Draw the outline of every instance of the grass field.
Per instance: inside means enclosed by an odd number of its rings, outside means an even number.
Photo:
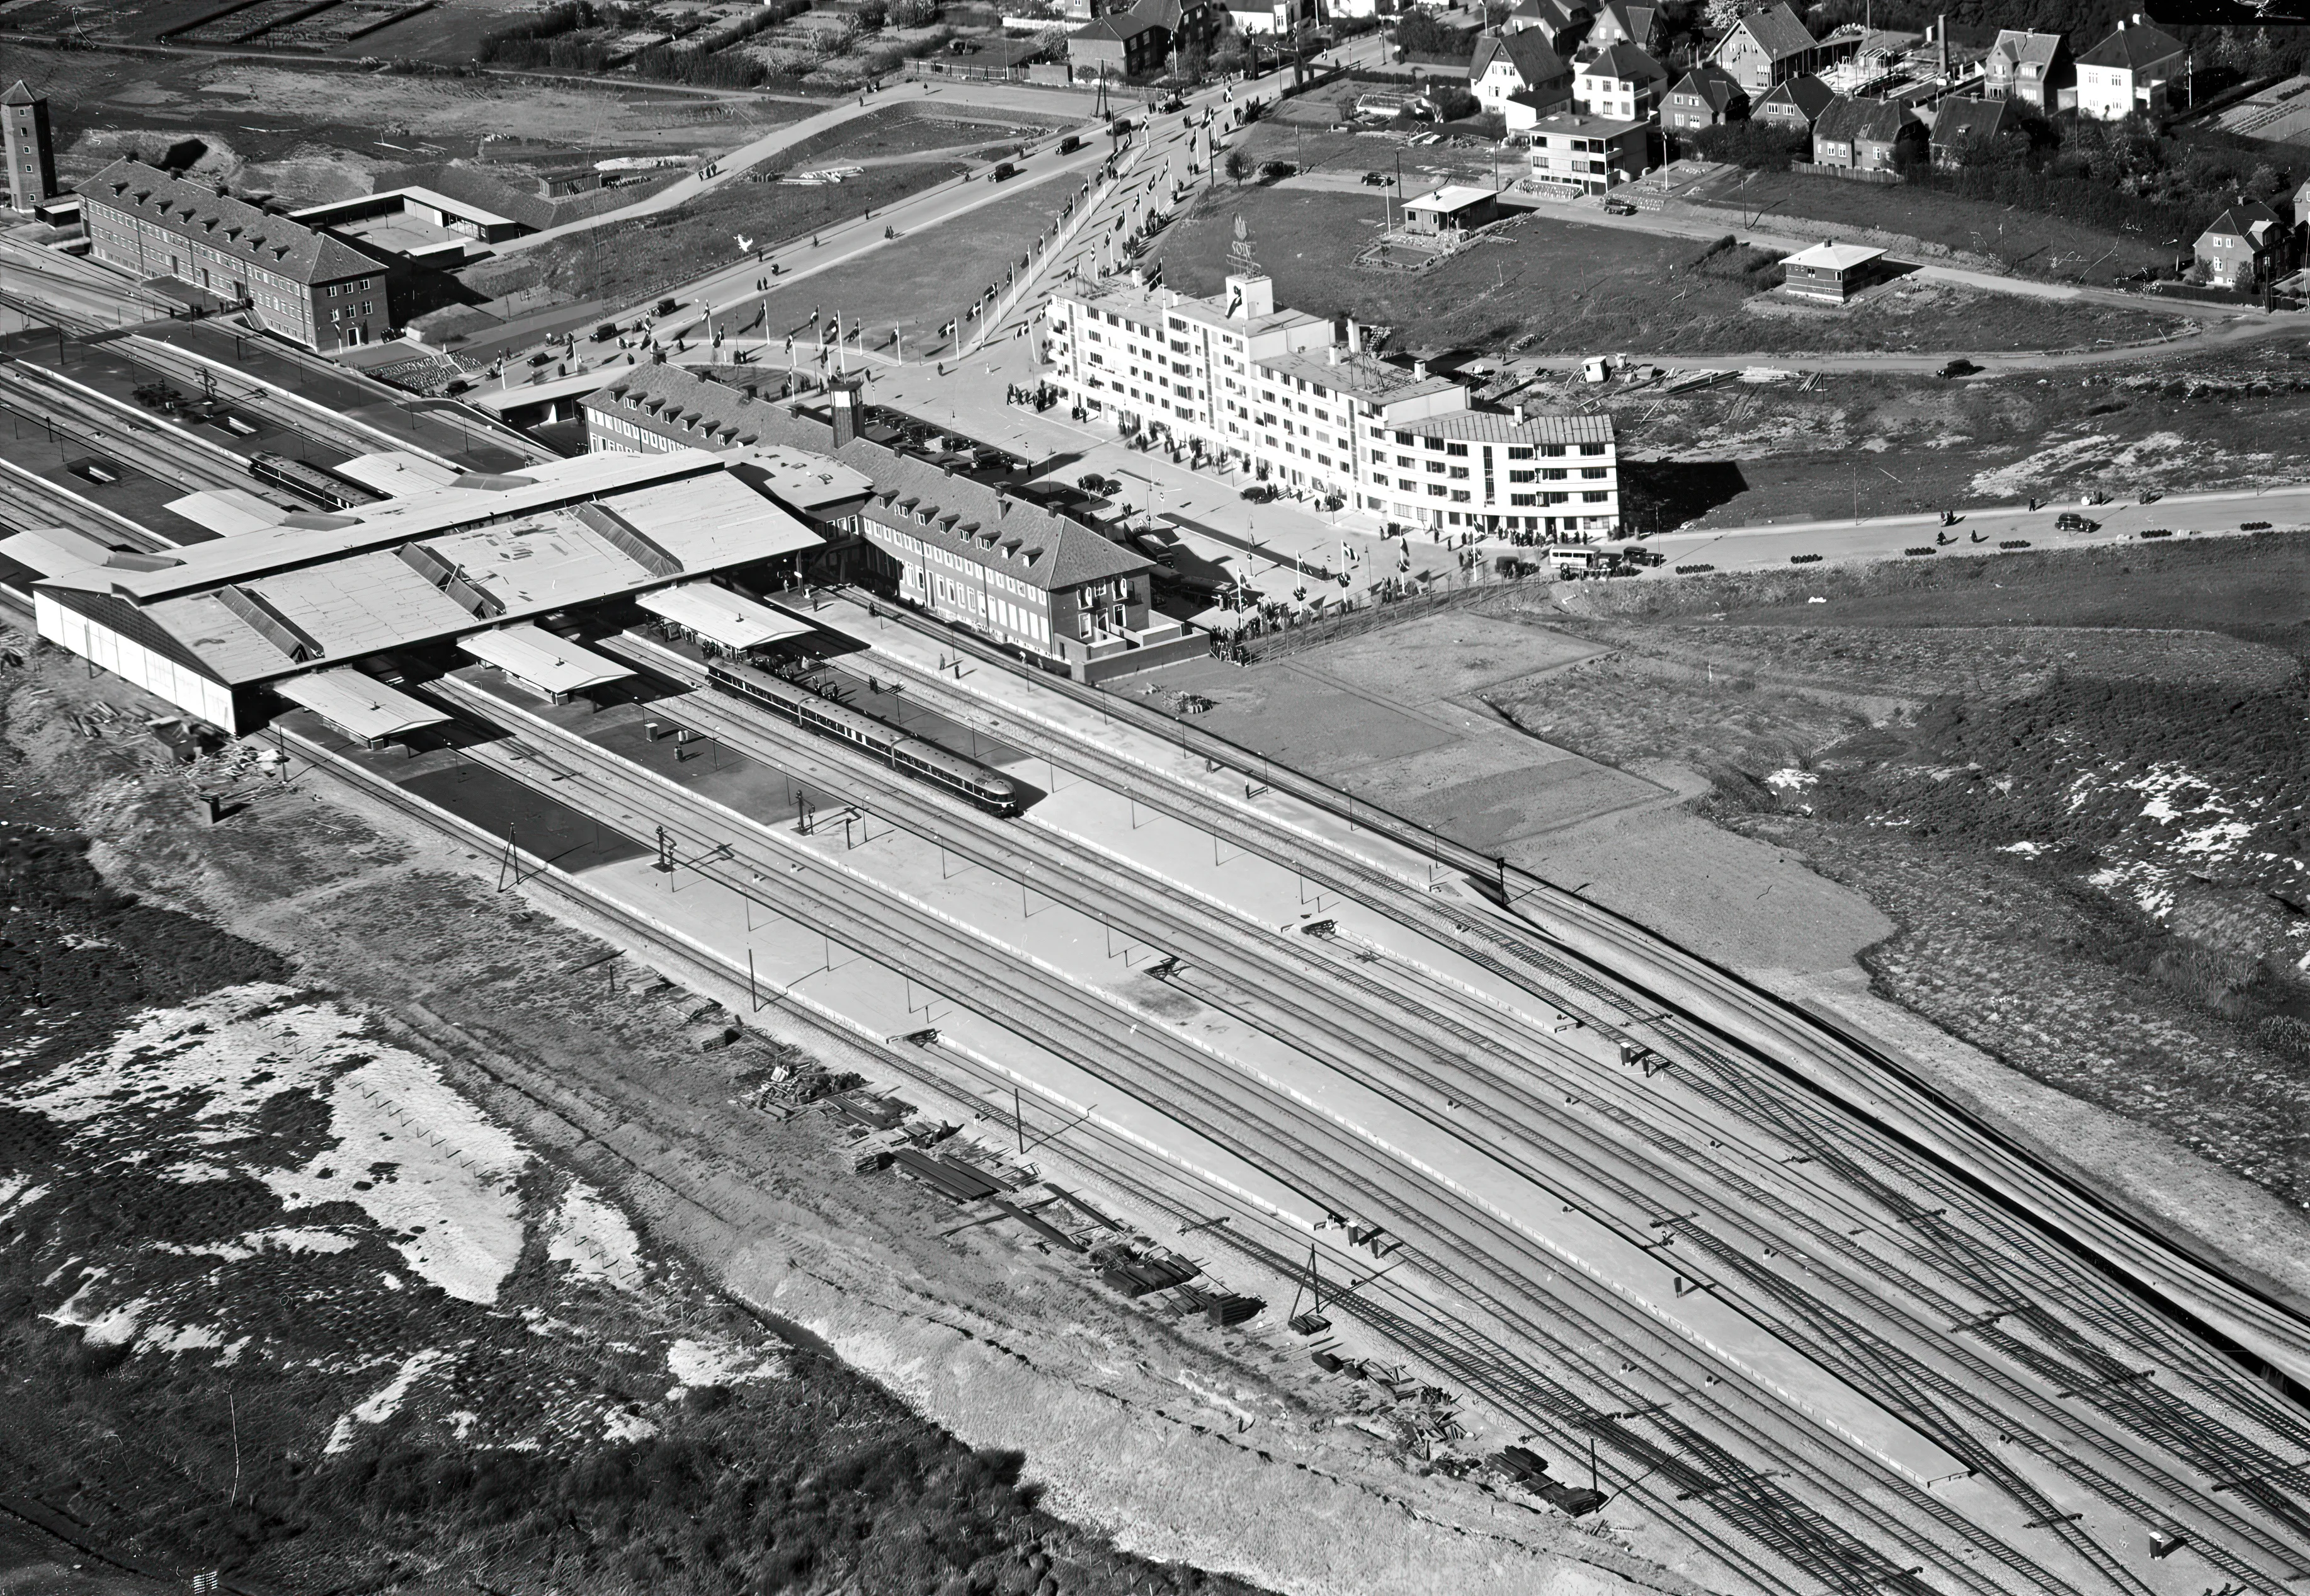
[[[2105,234],[2057,218],[1905,186],[1884,186],[1785,171],[1725,176],[1713,197],[1724,208],[1728,226],[1769,226],[1803,218],[1850,229],[1880,229],[1999,260],[2030,276],[2103,283],[2148,266],[2167,266],[2189,241],[2163,240],[2133,234]]]
[[[1620,421],[1631,507],[1641,505],[1639,525],[1733,525],[1849,512],[1856,484],[1863,515],[1929,511],[1939,507],[2065,495],[2094,487],[2116,494],[2264,486],[2297,478],[2298,440],[2310,424],[2310,351],[2271,344],[2239,351],[2165,358],[2115,372],[2066,372],[1957,384],[1925,376],[1828,373],[1811,389],[1730,385],[1665,401],[1643,389],[1605,402]],[[1543,403],[1576,403],[1572,386],[1542,390]]]
[[[1813,311],[1758,298],[1771,273],[1722,275],[1691,269],[1704,246],[1623,230],[1587,226],[1542,212],[1420,274],[1357,267],[1352,262],[1382,226],[1381,196],[1227,186],[1207,192],[1157,243],[1168,286],[1205,295],[1222,286],[1234,217],[1246,216],[1260,261],[1275,278],[1278,303],[1330,307],[1395,330],[1394,348],[1426,353],[1456,350],[1568,355],[1604,350],[1658,353],[2038,348],[2153,337],[2173,325],[2172,317],[2143,312],[2056,306],[1938,284],[1838,311]]]
[[[536,281],[578,299],[605,298],[625,303],[668,289],[735,259],[734,239],[742,233],[765,247],[852,220],[962,173],[966,167],[952,161],[927,161],[872,168],[861,177],[838,185],[734,184],[713,191],[677,211],[631,222],[614,223],[547,243],[518,258],[514,273],[490,278],[489,292],[504,292]],[[828,284],[814,290],[822,303]]]
[[[1006,156],[1019,144],[1079,124],[1064,119],[992,109],[977,112],[927,108],[911,102],[890,105],[785,149],[765,165],[771,169],[788,171],[847,162],[881,160],[934,152],[971,152],[973,159],[994,159],[994,151]]]

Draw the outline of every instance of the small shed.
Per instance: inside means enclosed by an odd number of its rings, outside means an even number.
[[[1471,230],[1498,220],[1501,213],[1498,191],[1474,185],[1449,185],[1403,203],[1407,229],[1413,233],[1437,235],[1454,230]]]
[[[1793,295],[1837,304],[1845,303],[1854,293],[1883,279],[1887,255],[1883,249],[1824,241],[1787,257],[1783,262],[1785,291]]]

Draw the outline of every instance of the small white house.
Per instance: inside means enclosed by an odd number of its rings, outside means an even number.
[[[2115,121],[2138,111],[2148,113],[2165,106],[2174,87],[2187,73],[2187,53],[2179,40],[2148,24],[2138,13],[2130,20],[2121,20],[2111,35],[2077,58],[2077,108],[2082,117]]]

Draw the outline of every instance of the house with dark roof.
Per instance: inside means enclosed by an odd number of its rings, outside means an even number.
[[[2023,138],[2021,101],[1986,100],[1944,100],[1937,109],[1931,131],[1931,148],[1933,165],[1940,169],[1954,169],[1977,159],[2004,140]]]
[[[1789,78],[1817,72],[1828,61],[1827,52],[1785,0],[1775,0],[1773,5],[1742,15],[1719,42],[1709,59],[1730,73],[1754,99]]]
[[[386,265],[334,236],[124,157],[78,186],[91,256],[142,279],[169,278],[247,310],[260,325],[310,349],[326,352],[385,339],[394,327]]]
[[[2293,265],[2290,230],[2273,210],[2258,201],[2240,200],[2227,209],[2194,240],[2193,259],[2205,269],[2208,282],[2222,287],[2250,290],[2267,279],[2284,274]]]
[[[637,367],[585,401],[590,448],[658,452],[693,447],[742,451],[730,471],[751,481],[750,464],[760,456],[781,470],[756,486],[810,519],[831,519],[833,532],[855,533],[873,551],[878,577],[905,603],[1085,679],[1098,679],[1202,653],[1203,640],[1149,609],[1153,562],[1075,520],[1013,495],[1007,484],[990,484],[855,435],[852,392],[837,388],[829,413],[815,416],[798,403],[728,385],[683,367]]]
[[[2002,28],[1984,61],[1984,94],[1988,99],[2019,101],[2048,117],[2075,101],[2076,65],[2065,35]]]
[[[1621,41],[1608,48],[1576,67],[1573,97],[1576,108],[1593,115],[1624,120],[1650,119],[1668,85],[1668,72],[1656,61],[1636,45]]]
[[[1123,80],[1142,76],[1161,68],[1171,48],[1173,34],[1159,22],[1133,12],[1121,12],[1104,16],[1066,37],[1070,77],[1075,80]]]
[[[1884,99],[1840,97],[1823,111],[1812,127],[1812,162],[1834,172],[1892,173],[1905,159],[1924,156],[1928,150],[1928,133],[1907,103]]]
[[[1535,31],[1547,40],[1551,50],[1569,60],[1591,30],[1596,14],[1585,0],[1519,0],[1504,24],[1504,30],[1511,34]]]
[[[1750,113],[1750,97],[1730,73],[1712,64],[1695,67],[1669,90],[1660,112],[1663,127],[1672,130],[1692,130],[1746,118]]]
[[[1660,7],[1629,4],[1625,0],[1607,0],[1584,40],[1582,52],[1601,51],[1619,43],[1629,43],[1656,58],[1661,52]]]
[[[2128,19],[2121,19],[2113,33],[2077,58],[2077,108],[2081,116],[2114,121],[2137,112],[2147,114],[2165,108],[2187,68],[2187,52],[2178,39],[2145,22],[2140,13]]]
[[[1819,76],[1805,74],[1781,82],[1751,105],[1751,119],[1781,132],[1810,134],[1819,117],[1837,97]]]
[[[1571,100],[1573,76],[1571,65],[1550,48],[1544,34],[1537,29],[1510,33],[1489,33],[1478,39],[1470,64],[1470,89],[1486,112],[1504,115],[1511,97],[1528,96],[1527,103],[1550,107]]]

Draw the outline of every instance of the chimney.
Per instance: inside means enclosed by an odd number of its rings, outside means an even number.
[[[1327,365],[1334,367],[1338,366],[1341,351],[1340,345],[1336,344],[1326,345]]]
[[[856,435],[852,390],[838,386],[832,391],[833,439],[834,447],[838,448],[854,440]]]
[[[1525,408],[1524,403],[1520,401],[1512,405],[1513,424],[1520,427],[1524,423],[1525,417]]]
[[[1939,65],[1940,75],[1944,84],[1948,82],[1950,72],[1949,44],[1946,13],[1941,13],[1938,21],[1935,35],[1939,48]]]
[[[1350,317],[1346,318],[1346,345],[1350,353],[1360,352],[1362,346],[1362,336],[1361,330],[1353,317]]]
[[[1412,371],[1415,379],[1425,379],[1429,374],[1428,363],[1423,360],[1414,360]]]

